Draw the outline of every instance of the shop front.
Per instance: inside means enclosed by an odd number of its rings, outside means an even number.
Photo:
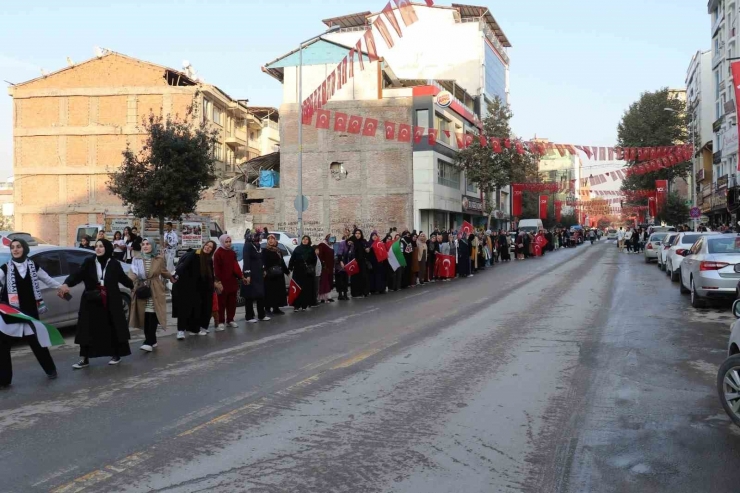
[[[462,201],[462,206],[463,212],[462,216],[463,220],[472,224],[476,229],[481,228],[487,228],[487,218],[484,214],[483,209],[483,202],[478,198],[463,196]]]

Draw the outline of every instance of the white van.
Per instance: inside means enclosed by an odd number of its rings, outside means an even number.
[[[523,219],[519,221],[518,226],[519,231],[522,231],[536,233],[544,229],[543,222],[539,219]]]

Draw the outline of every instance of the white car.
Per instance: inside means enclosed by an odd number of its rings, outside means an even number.
[[[666,257],[666,272],[672,282],[678,282],[680,275],[680,266],[685,254],[702,236],[713,235],[718,235],[719,233],[680,232],[668,251]]]
[[[662,242],[661,248],[657,256],[657,265],[660,270],[665,271],[665,267],[667,254],[678,235],[678,233],[674,232],[669,232]]]
[[[617,230],[613,229],[609,229],[607,232],[607,239],[610,240],[616,240],[617,238]]]
[[[662,250],[662,244],[663,239],[667,236],[667,233],[653,233],[649,238],[644,248],[644,252],[645,262],[648,263],[654,259],[658,260],[657,259],[660,254]]]

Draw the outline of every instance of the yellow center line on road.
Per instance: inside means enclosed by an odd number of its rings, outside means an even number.
[[[52,490],[52,493],[77,493],[111,478],[114,474],[121,473],[134,466],[138,465],[151,455],[147,452],[137,452],[102,468],[89,473]],[[208,421],[183,432],[177,435],[176,438],[189,436],[211,426],[230,422],[242,415],[248,415],[262,409],[276,398],[274,397],[262,397],[256,402],[250,403],[216,417]],[[329,370],[334,370],[347,368],[359,363],[378,353],[395,345],[397,340],[387,345],[367,350],[339,363]],[[275,396],[284,397],[292,392],[309,386],[319,380],[321,373],[311,376],[279,391],[275,392]]]

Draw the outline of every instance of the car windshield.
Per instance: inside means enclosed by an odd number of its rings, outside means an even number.
[[[708,240],[708,253],[713,254],[736,253],[740,253],[740,236],[736,236],[734,237],[727,237],[713,238]]]
[[[672,242],[676,239],[677,235],[673,234],[666,237],[668,238],[665,241],[665,243],[672,244]]]
[[[684,244],[693,244],[703,235],[697,234],[687,234],[682,237],[681,243]]]
[[[616,230],[612,229],[608,230],[608,233],[611,234],[616,234],[617,232]]]
[[[664,234],[654,234],[650,237],[650,241],[661,241],[668,235]]]

